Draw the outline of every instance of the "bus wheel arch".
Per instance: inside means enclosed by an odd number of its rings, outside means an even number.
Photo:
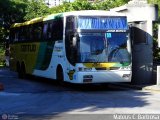
[[[18,78],[23,79],[25,78],[26,72],[26,68],[24,62],[21,62],[21,64],[18,60],[17,63],[16,68],[17,66],[16,70],[17,69],[16,71],[18,72]]]
[[[16,72],[19,72],[21,67],[20,64],[19,60],[18,62],[17,60],[16,67]]]
[[[61,65],[58,65],[56,71],[56,78],[61,85],[64,81],[64,76],[63,69]]]
[[[16,66],[16,71],[18,74],[18,78],[21,78],[21,66],[19,61],[17,61]]]
[[[24,60],[21,64],[21,72],[22,78],[23,80],[26,76],[26,66]]]

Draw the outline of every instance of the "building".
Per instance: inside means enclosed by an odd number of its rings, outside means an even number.
[[[157,5],[147,3],[147,0],[131,0],[126,4],[122,6],[115,8],[111,9],[111,11],[113,11],[123,13],[126,15],[127,15],[128,22],[130,27],[130,33],[132,44],[132,83],[134,84],[138,84],[142,85],[147,84],[155,84],[155,80],[153,78],[153,49],[152,51],[153,43],[153,23],[158,20],[158,9]]]

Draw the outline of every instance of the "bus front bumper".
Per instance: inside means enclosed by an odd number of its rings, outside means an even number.
[[[73,79],[74,78],[72,81],[72,83],[100,83],[115,82],[131,82],[131,78],[132,74],[131,71],[103,71],[103,72],[101,71],[99,72],[78,72],[74,75]]]

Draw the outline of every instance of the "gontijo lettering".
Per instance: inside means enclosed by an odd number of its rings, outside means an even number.
[[[30,44],[26,45],[21,45],[21,51],[24,52],[35,52],[36,50],[36,45],[34,44]]]

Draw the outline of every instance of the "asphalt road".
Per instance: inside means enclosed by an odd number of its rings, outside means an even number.
[[[51,119],[58,120],[82,120],[80,119],[87,120],[89,119],[94,120],[106,120],[107,117],[112,117],[109,119],[114,119],[113,115],[118,114],[160,114],[160,92],[150,92],[138,90],[126,89],[110,87],[107,84],[103,85],[78,86],[71,84],[66,84],[65,86],[61,86],[51,80],[46,79],[42,78],[28,78],[24,80],[17,78],[17,74],[8,70],[10,69],[0,69],[0,81],[4,86],[4,90],[0,92],[0,120],[3,120],[8,117],[8,119],[36,120],[53,120]]]

